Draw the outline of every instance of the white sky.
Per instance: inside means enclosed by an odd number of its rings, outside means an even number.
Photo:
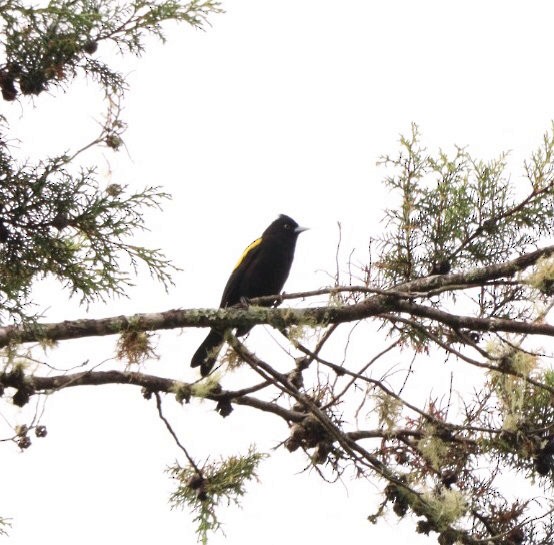
[[[163,249],[183,271],[175,275],[176,287],[168,294],[144,277],[128,300],[92,306],[87,315],[97,317],[182,307],[216,306],[229,272],[241,251],[281,212],[313,229],[301,236],[287,291],[316,288],[328,282],[323,270],[333,272],[338,220],[342,223],[345,254],[356,247],[362,260],[370,236],[378,233],[381,211],[388,203],[375,162],[380,154],[396,152],[399,132],[408,133],[412,120],[419,124],[428,148],[468,145],[471,152],[486,159],[512,149],[513,179],[521,175],[521,160],[536,147],[554,115],[551,30],[554,8],[551,2],[473,1],[315,1],[236,0],[224,4],[227,13],[213,18],[213,27],[202,33],[186,27],[172,28],[167,45],[154,44],[141,59],[123,63],[131,84],[124,115],[130,126],[125,138],[128,153],[94,155],[107,180],[139,188],[147,184],[160,184],[174,196],[161,213],[151,215],[151,233],[140,239]],[[14,518],[9,543],[16,545],[55,541],[57,545],[105,543],[194,543],[190,514],[169,511],[167,500],[172,484],[162,470],[181,455],[157,417],[153,401],[145,403],[137,389],[116,387],[68,390],[49,398],[44,419],[50,434],[23,453],[9,443],[2,446],[0,515]],[[426,543],[434,541],[413,535],[413,524],[399,524],[394,516],[374,528],[365,519],[379,501],[379,487],[351,483],[326,485],[313,474],[298,475],[306,461],[281,449],[261,467],[262,483],[253,485],[242,509],[221,511],[227,536],[212,535],[211,544],[256,544],[362,542],[384,538],[391,543]],[[84,144],[96,132],[100,109],[93,89],[79,84],[65,97],[37,97],[33,111],[29,102],[1,105],[13,118],[23,154],[54,153]],[[165,407],[184,443],[199,457],[244,452],[253,440],[266,452],[288,432],[279,421],[275,430],[267,424],[273,419],[241,408],[223,421],[208,403],[181,408],[168,399]],[[145,368],[149,371],[190,381],[197,377],[187,363],[205,331],[160,334],[160,359]],[[48,362],[59,367],[74,365],[88,358],[95,362],[113,354],[114,338],[72,343],[48,354]],[[37,287],[36,296],[50,321],[86,316],[86,309],[63,304],[51,282]],[[26,412],[15,412],[14,420],[24,424]]]

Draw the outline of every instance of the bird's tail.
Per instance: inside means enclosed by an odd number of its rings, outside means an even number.
[[[191,359],[191,367],[196,367],[200,366],[200,372],[203,377],[208,375],[215,364],[219,352],[224,341],[222,334],[212,328],[206,338],[199,347]]]

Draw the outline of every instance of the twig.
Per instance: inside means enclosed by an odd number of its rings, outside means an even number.
[[[189,454],[186,448],[182,445],[172,427],[168,421],[163,414],[162,410],[161,397],[159,392],[154,392],[155,399],[159,417],[164,423],[166,427],[178,446],[184,453],[190,464],[194,469],[198,475],[202,475],[201,471],[196,464],[193,459]]]

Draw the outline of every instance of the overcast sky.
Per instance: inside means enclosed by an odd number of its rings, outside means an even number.
[[[51,282],[36,287],[36,298],[50,320],[217,305],[228,274],[241,252],[281,212],[312,228],[300,237],[287,291],[317,288],[329,282],[325,271],[333,272],[338,223],[342,222],[344,251],[357,247],[361,260],[370,237],[379,232],[383,209],[387,204],[377,157],[398,150],[398,136],[417,121],[428,148],[464,146],[484,160],[511,149],[512,178],[520,177],[522,160],[537,146],[554,116],[551,30],[554,8],[551,2],[473,1],[337,1],[236,0],[223,3],[226,13],[212,18],[213,26],[203,33],[184,26],[170,29],[167,45],[156,43],[138,60],[119,61],[131,84],[125,103],[126,151],[115,156],[107,152],[91,156],[107,181],[139,188],[147,184],[161,185],[174,196],[162,213],[148,215],[152,231],[140,239],[163,249],[181,269],[169,294],[144,277],[128,299],[91,307],[88,312],[74,303],[62,304]],[[194,543],[191,515],[169,511],[167,499],[173,485],[162,471],[180,455],[150,404],[133,387],[77,389],[60,393],[49,398],[43,420],[50,434],[23,453],[9,443],[2,446],[0,515],[14,518],[9,544],[55,542],[59,545],[105,543]],[[222,511],[227,537],[214,535],[211,544],[256,544],[362,542],[384,538],[391,543],[427,543],[431,540],[413,534],[413,524],[399,524],[394,515],[376,527],[365,521],[380,499],[378,485],[351,483],[327,485],[310,472],[301,474],[306,459],[280,449],[260,468],[261,483],[252,485],[243,508]],[[80,83],[63,96],[41,96],[30,102],[2,104],[11,116],[24,153],[35,156],[81,146],[97,131],[101,108],[96,89]],[[168,399],[167,410],[184,443],[199,457],[244,452],[254,440],[267,452],[288,434],[283,424],[269,427],[267,417],[242,408],[223,421],[208,403],[179,407]],[[159,358],[144,370],[185,380],[197,377],[187,364],[205,332],[189,331],[160,334]],[[46,355],[48,362],[60,368],[113,356],[114,338],[82,342],[72,341]],[[9,420],[25,422],[25,413],[14,411]]]

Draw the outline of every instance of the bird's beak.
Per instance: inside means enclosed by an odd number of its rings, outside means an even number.
[[[295,228],[294,232],[297,234],[299,234],[305,231],[310,230],[308,229],[310,228],[306,227],[299,226]]]

